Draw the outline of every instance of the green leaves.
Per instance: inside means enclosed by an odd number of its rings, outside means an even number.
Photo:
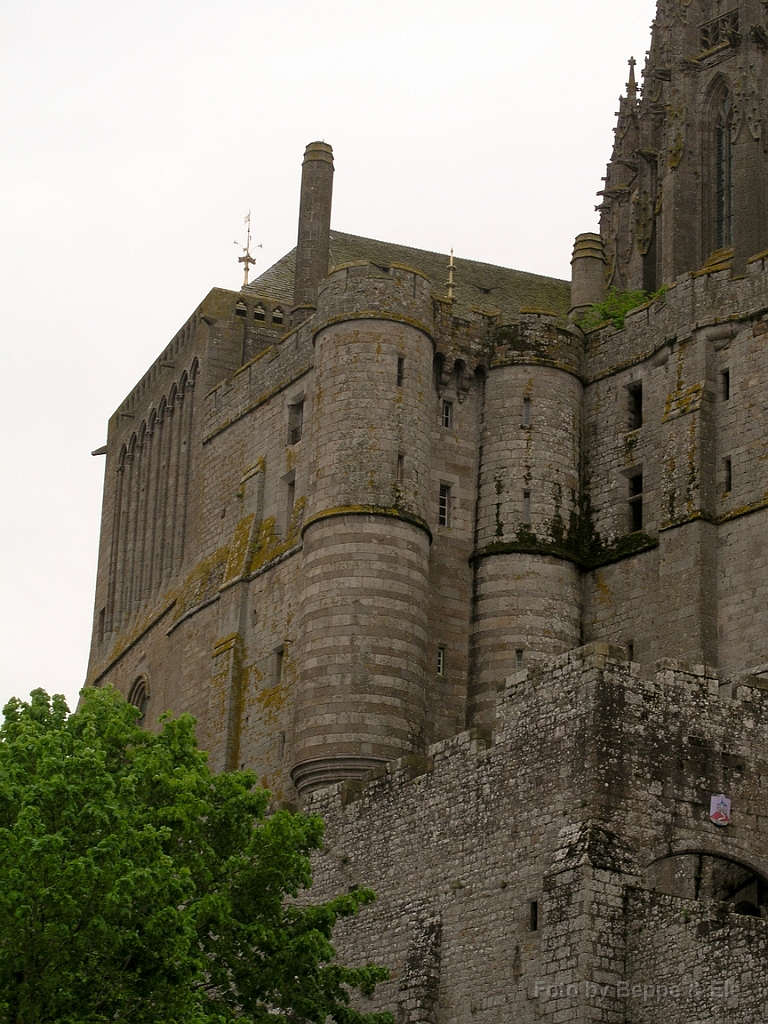
[[[328,1017],[342,1024],[389,1024],[391,1015],[364,1015],[350,1008],[350,991],[369,995],[388,974],[380,967],[346,968],[336,962],[331,939],[337,919],[355,914],[375,898],[371,890],[361,889],[313,907],[294,902],[311,884],[310,853],[322,846],[322,820],[281,811],[267,817],[268,796],[249,772],[213,775],[195,742],[192,718],[167,719],[159,736],[137,728],[138,712],[111,691],[88,689],[76,714],[69,715],[63,700],[35,690],[29,703],[10,701],[0,733],[0,1024],[128,1022],[132,1024],[222,1024],[308,1020],[323,1024]]]

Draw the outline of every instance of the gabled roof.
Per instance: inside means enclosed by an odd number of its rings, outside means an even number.
[[[570,284],[565,281],[462,258],[455,258],[455,285],[453,314],[467,317],[473,309],[488,313],[500,312],[502,323],[517,320],[521,308],[539,308],[551,310],[561,316],[567,316],[570,302]],[[329,268],[366,259],[377,265],[404,264],[421,271],[432,281],[436,295],[446,295],[448,255],[409,247],[331,230]],[[290,305],[293,299],[295,248],[248,285],[247,291],[263,295]]]

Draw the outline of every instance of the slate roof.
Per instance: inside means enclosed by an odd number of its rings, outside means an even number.
[[[564,317],[568,314],[570,298],[570,284],[566,281],[456,257],[454,274],[455,292],[454,315],[467,316],[473,309],[488,313],[500,312],[502,323],[517,319],[521,307],[544,308]],[[365,259],[379,265],[401,263],[419,270],[430,278],[438,295],[446,294],[448,255],[409,247],[331,230],[329,268]],[[292,305],[295,267],[295,248],[252,282],[245,290]]]

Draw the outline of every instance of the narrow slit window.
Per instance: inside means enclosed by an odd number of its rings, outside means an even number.
[[[630,495],[629,499],[630,513],[630,526],[632,532],[637,532],[643,529],[643,475],[640,473],[631,478],[629,482],[630,486]]]
[[[627,650],[627,657],[630,662],[634,661],[634,643],[630,641],[626,644]]]
[[[445,671],[446,667],[446,650],[445,646],[439,646],[437,652],[437,673],[438,677],[444,677],[446,673]]]
[[[629,400],[629,426],[630,430],[636,430],[643,426],[643,399],[642,384],[637,382],[629,386],[628,390]]]
[[[400,452],[397,457],[397,483],[402,485],[404,478],[404,455]]]
[[[538,901],[531,901],[529,909],[529,931],[533,932],[537,932],[539,928],[539,912]]]
[[[732,461],[730,457],[723,459],[723,487],[724,493],[730,493],[732,489]]]
[[[284,533],[287,537],[290,531],[292,521],[295,502],[295,477],[285,481],[285,508],[284,515],[285,519],[284,528]]]
[[[531,491],[523,491],[523,507],[522,520],[524,525],[530,525],[531,521]]]
[[[106,609],[101,609],[99,613],[98,624],[98,642],[102,643],[105,635],[105,631]]]
[[[524,397],[523,401],[522,420],[522,425],[528,427],[531,423],[531,399],[528,397]]]
[[[523,649],[516,649],[515,656],[516,666],[519,670],[523,668],[524,658],[524,653]]]
[[[723,401],[729,401],[730,397],[730,369],[724,369],[721,374],[721,396]]]
[[[404,365],[405,361],[403,356],[397,358],[397,386],[399,387],[403,385],[404,377]]]
[[[441,420],[443,428],[452,429],[453,425],[453,402],[443,400],[442,405]]]
[[[451,508],[451,486],[444,484],[440,484],[438,515],[438,525],[446,527],[450,526]]]
[[[274,685],[279,685],[282,681],[284,666],[284,647],[280,647],[274,651]]]

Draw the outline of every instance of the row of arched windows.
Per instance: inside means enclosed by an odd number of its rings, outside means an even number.
[[[108,598],[105,619],[105,633],[122,628],[131,616],[181,565],[184,551],[195,385],[199,365],[195,359],[189,372],[184,374],[121,449],[117,463]]]

